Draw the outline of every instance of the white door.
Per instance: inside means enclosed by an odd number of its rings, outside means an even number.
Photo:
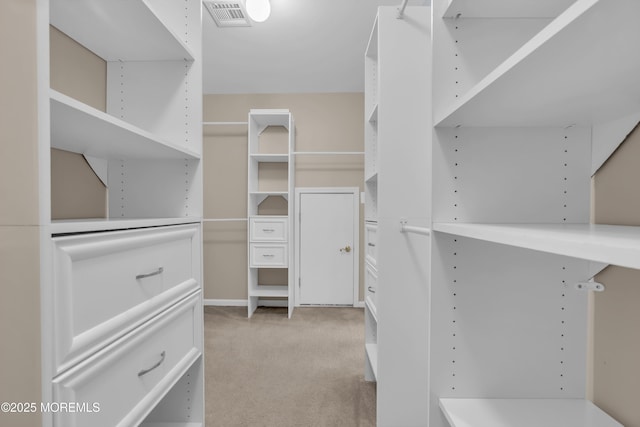
[[[354,261],[357,251],[353,249],[357,245],[354,220],[354,193],[299,193],[299,223],[299,303],[318,305],[354,305],[354,278],[355,270]]]

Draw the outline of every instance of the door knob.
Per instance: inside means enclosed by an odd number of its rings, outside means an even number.
[[[351,252],[351,246],[349,245],[345,246],[344,248],[340,248],[340,252],[344,252],[348,253]]]

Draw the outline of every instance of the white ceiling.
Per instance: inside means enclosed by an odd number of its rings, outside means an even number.
[[[204,94],[277,93],[360,92],[364,91],[364,54],[378,5],[400,6],[402,0],[271,0],[271,16],[265,23],[255,23],[250,27],[218,27],[203,7]],[[420,6],[430,4],[430,0],[409,0],[409,6]]]

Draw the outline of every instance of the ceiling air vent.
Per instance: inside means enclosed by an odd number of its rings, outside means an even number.
[[[218,27],[228,27],[251,26],[251,22],[247,15],[243,2],[237,1],[220,1],[216,0],[210,1],[208,0],[203,2],[205,6],[215,21]]]

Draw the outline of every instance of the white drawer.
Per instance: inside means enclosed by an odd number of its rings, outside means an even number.
[[[365,298],[369,300],[371,304],[375,307],[377,307],[377,282],[378,278],[377,274],[377,270],[367,262],[365,264]]]
[[[287,233],[288,217],[250,217],[250,240],[257,242],[287,242]]]
[[[202,311],[201,292],[198,291],[145,324],[53,380],[53,398],[55,402],[73,402],[93,409],[95,404],[99,405],[96,411],[61,411],[54,413],[54,427],[81,426],[112,427],[134,426],[140,423],[173,385],[202,354]]]
[[[287,244],[268,244],[252,243],[250,246],[250,268],[283,268],[288,266],[288,248]]]
[[[200,286],[199,249],[200,225],[183,226],[133,230],[53,238],[55,267],[53,293],[54,339],[54,375],[61,373],[83,359],[171,305]]]
[[[377,250],[376,246],[377,244],[377,224],[365,224],[365,254],[366,260],[376,267],[377,254]]]

